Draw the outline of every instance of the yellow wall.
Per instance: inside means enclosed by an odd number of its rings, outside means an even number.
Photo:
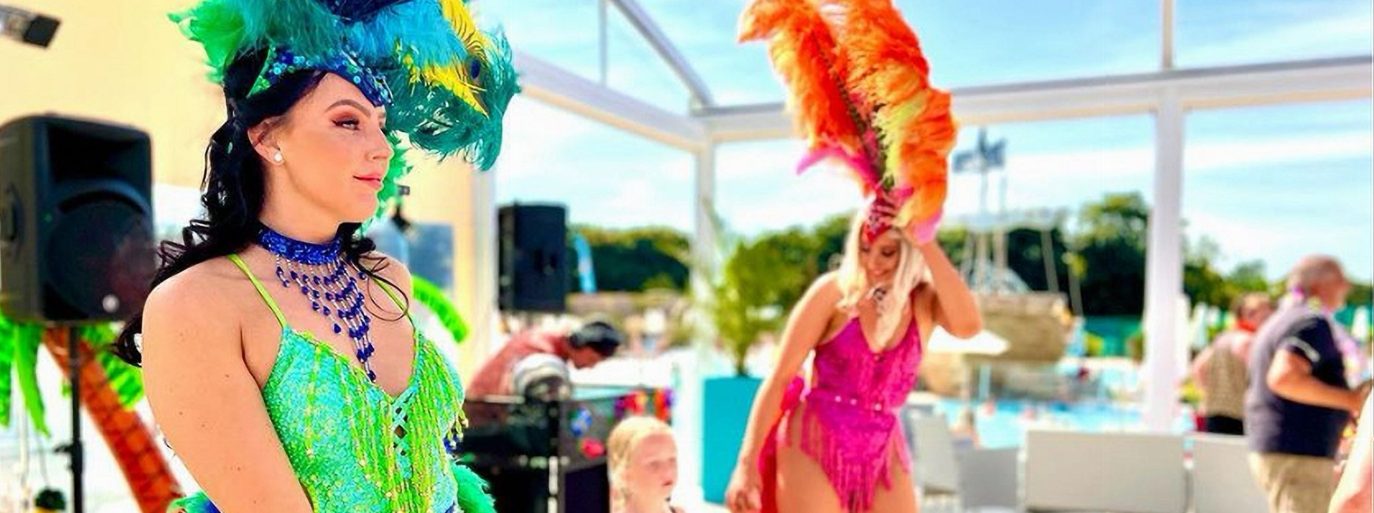
[[[5,0],[5,4],[57,17],[63,22],[48,50],[0,38],[0,123],[24,115],[49,112],[130,125],[148,132],[153,140],[153,172],[155,182],[180,186],[199,187],[203,171],[203,153],[210,134],[224,121],[225,111],[220,89],[205,79],[204,53],[199,46],[183,38],[165,14],[193,4],[186,0]],[[474,243],[472,225],[470,170],[457,158],[443,164],[420,161],[406,182],[413,187],[405,213],[414,220],[454,225],[454,280],[458,305],[465,315],[473,311],[472,284],[478,274],[473,266]],[[480,344],[466,344],[457,366],[464,375],[470,374]]]

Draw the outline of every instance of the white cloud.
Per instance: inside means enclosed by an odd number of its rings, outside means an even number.
[[[1309,219],[1276,215],[1243,219],[1217,216],[1203,211],[1188,214],[1187,236],[1194,238],[1205,235],[1217,241],[1222,253],[1219,266],[1228,271],[1238,263],[1251,260],[1264,260],[1266,273],[1271,278],[1278,278],[1301,256],[1317,252],[1331,254],[1341,260],[1353,277],[1368,279],[1374,275],[1374,249],[1369,219],[1351,223],[1315,223]]]
[[[535,176],[541,171],[561,168],[570,158],[575,157],[578,144],[587,142],[597,126],[592,122],[540,102],[517,96],[511,102],[505,117],[502,152],[497,167],[502,182],[511,183]]]
[[[1357,7],[1349,12],[1330,13],[1323,17],[1292,23],[1277,27],[1267,26],[1255,26],[1243,36],[1210,43],[1192,42],[1187,39],[1188,31],[1181,32],[1182,44],[1179,53],[1181,61],[1185,63],[1192,62],[1258,62],[1298,58],[1316,55],[1323,56],[1331,55],[1334,49],[1342,53],[1358,53],[1361,49],[1367,52],[1370,39],[1370,19],[1363,8]],[[1209,30],[1205,27],[1195,27],[1196,31]],[[1348,6],[1357,6],[1358,2],[1351,2]]]
[[[1253,138],[1241,140],[1209,140],[1185,147],[1185,167],[1191,171],[1203,171],[1222,168],[1289,163],[1308,163],[1319,160],[1367,158],[1374,153],[1374,141],[1368,132],[1347,132],[1314,136],[1304,135],[1281,137]]]
[[[799,178],[787,177],[777,180],[774,187],[760,190],[720,190],[717,195],[717,208],[731,230],[750,235],[763,231],[781,229],[798,225],[810,225],[832,215],[852,210],[862,203],[858,188],[853,181],[837,171],[814,170]]]

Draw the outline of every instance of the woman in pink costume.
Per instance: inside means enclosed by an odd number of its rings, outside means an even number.
[[[851,171],[869,200],[851,225],[840,270],[819,277],[791,312],[777,365],[756,396],[739,461],[727,493],[727,504],[734,513],[916,512],[917,507],[910,475],[910,464],[896,412],[914,385],[924,343],[936,325],[959,337],[971,337],[982,328],[973,296],[934,239],[947,187],[947,156],[957,136],[948,93],[931,86],[928,67],[915,35],[889,0],[751,0],[741,19],[740,39],[768,41],[771,60],[788,88],[790,106],[809,147],[800,169],[825,159]],[[814,351],[813,370],[808,381],[798,377],[805,359]]]
[[[879,198],[857,215],[850,231],[841,268],[818,278],[792,312],[783,336],[783,348],[774,371],[764,382],[755,399],[739,462],[726,496],[731,512],[780,511],[789,513],[878,511],[888,513],[917,511],[910,474],[910,462],[896,413],[914,384],[925,342],[936,325],[959,337],[970,337],[982,329],[974,298],[939,246],[928,235],[917,240],[901,227],[892,226],[892,206]],[[813,371],[808,384],[798,376],[804,361],[814,350]]]

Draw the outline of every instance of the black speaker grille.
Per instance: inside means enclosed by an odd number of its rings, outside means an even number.
[[[140,309],[156,266],[149,219],[138,209],[129,204],[106,196],[80,204],[63,215],[52,229],[45,253],[51,270],[49,283],[57,297],[84,319],[120,319]]]

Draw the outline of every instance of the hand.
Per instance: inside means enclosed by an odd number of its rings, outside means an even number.
[[[1353,418],[1358,419],[1374,385],[1374,380],[1366,380],[1353,390],[1353,397],[1354,401],[1353,406],[1350,410]]]
[[[938,230],[938,226],[942,217],[942,211],[938,211],[932,218],[918,223],[913,227],[912,234],[917,244],[922,245],[929,243],[935,240]]]
[[[741,463],[736,469],[727,488],[726,495],[726,505],[731,513],[754,513],[761,510],[761,491],[762,487],[761,480],[758,470],[748,463]]]
[[[857,302],[856,306],[858,311],[861,316],[872,316],[874,319],[880,311],[888,291],[888,285],[879,285],[874,287]]]

